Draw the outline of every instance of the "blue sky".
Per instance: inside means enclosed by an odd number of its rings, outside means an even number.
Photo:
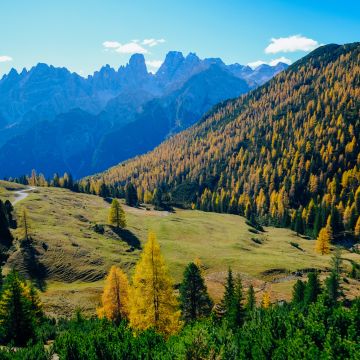
[[[360,1],[336,0],[269,0],[265,1],[219,0],[158,0],[60,0],[0,0],[0,75],[7,72],[13,67],[17,69],[28,68],[40,62],[66,67],[81,74],[88,74],[106,64],[116,67],[127,62],[133,51],[143,52],[150,68],[154,71],[169,50],[178,50],[186,53],[195,52],[201,57],[220,57],[227,63],[238,62],[244,64],[260,61],[269,62],[283,58],[290,62],[302,57],[313,48],[321,44],[360,41]]]

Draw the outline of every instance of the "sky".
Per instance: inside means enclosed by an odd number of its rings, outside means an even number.
[[[68,68],[84,76],[90,74],[107,63],[116,68],[127,63],[133,53],[143,53],[150,71],[155,72],[169,50],[182,51],[185,55],[193,51],[200,57],[219,57],[227,64],[234,63],[249,64],[253,67],[261,63],[275,64],[279,60],[290,63],[295,61],[320,45],[331,43],[346,43],[360,41],[360,1],[347,0],[182,0],[32,0],[0,0],[0,76],[8,72],[12,67],[20,71],[23,67],[30,68],[40,62]]]

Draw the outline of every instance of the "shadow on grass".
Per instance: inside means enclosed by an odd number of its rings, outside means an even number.
[[[24,266],[27,273],[31,280],[38,289],[42,291],[46,291],[46,284],[45,280],[47,272],[45,266],[38,260],[39,253],[33,245],[31,238],[30,240],[22,240],[20,247],[24,262]]]
[[[117,228],[115,227],[111,227],[113,232],[120,238],[124,241],[131,247],[135,249],[141,249],[141,243],[138,237],[135,235],[130,231],[126,229]]]

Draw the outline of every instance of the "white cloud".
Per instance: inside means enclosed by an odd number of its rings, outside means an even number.
[[[143,45],[147,46],[152,47],[165,42],[165,39],[156,39],[152,38],[150,39],[144,39],[142,42]]]
[[[119,42],[115,41],[106,41],[104,42],[103,43],[103,47],[107,49],[115,49],[121,46],[121,44]]]
[[[123,54],[133,54],[135,53],[148,54],[149,52],[147,48],[152,47],[165,42],[165,39],[158,39],[151,38],[147,39],[141,40],[134,39],[127,43],[123,44],[116,41],[107,41],[103,42],[104,51],[114,51]]]
[[[291,60],[285,57],[278,57],[280,58],[273,59],[267,62],[263,60],[260,60],[248,63],[247,65],[251,67],[252,69],[256,69],[259,66],[263,64],[267,64],[271,66],[275,66],[280,62],[290,65],[292,62]]]
[[[137,43],[135,42],[131,42],[129,43],[121,45],[114,50],[117,52],[123,54],[135,54],[133,53],[147,54],[148,52],[149,51]]]
[[[150,72],[154,73],[159,69],[163,62],[162,60],[148,60],[147,59],[146,64],[149,68]]]
[[[14,59],[13,58],[9,56],[3,55],[4,56],[0,56],[0,62],[10,62]]]
[[[318,41],[305,37],[301,35],[294,35],[289,37],[279,38],[272,38],[270,43],[265,49],[265,53],[269,54],[273,54],[281,52],[286,52],[307,51],[311,51],[320,46],[321,44],[318,43]]]

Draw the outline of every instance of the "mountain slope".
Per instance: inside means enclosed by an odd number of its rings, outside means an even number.
[[[329,217],[335,234],[354,234],[354,222],[360,214],[360,157],[359,153],[360,121],[360,43],[342,45],[330,45],[319,48],[287,69],[263,86],[240,98],[221,104],[199,124],[173,137],[150,153],[122,164],[94,177],[92,181],[103,181],[122,185],[130,181],[145,191],[161,186],[171,194],[173,201],[207,210],[245,214],[249,217],[257,217],[276,224],[296,226],[298,231],[316,236],[320,228],[325,225]]]

